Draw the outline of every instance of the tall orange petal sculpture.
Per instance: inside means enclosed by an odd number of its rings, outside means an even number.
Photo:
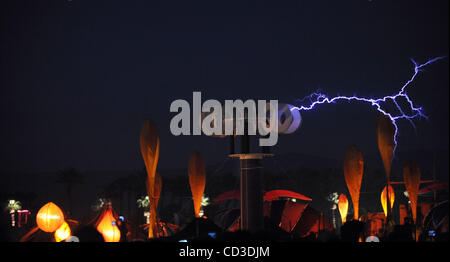
[[[155,179],[154,189],[155,203],[155,208],[159,207],[158,206],[159,201],[162,188],[162,180],[160,175],[159,172],[156,172]]]
[[[108,207],[106,208],[105,208],[102,214],[96,227],[98,231],[102,234],[105,241],[106,242],[119,242],[121,236],[120,231],[115,223],[116,223],[116,219],[114,217],[112,212],[112,208]]]
[[[417,210],[417,206],[418,192],[420,184],[420,176],[421,176],[419,167],[416,162],[412,161],[409,161],[404,168],[403,173],[405,185],[406,189],[408,193],[411,209],[414,222],[416,223]]]
[[[56,242],[60,242],[66,239],[71,236],[71,230],[67,222],[65,220],[62,225],[56,230],[54,235],[55,239]]]
[[[155,200],[154,198],[155,204],[155,208],[157,208],[162,188],[162,180],[160,175],[159,172],[156,172],[155,174],[154,187],[154,192]],[[149,185],[150,187],[149,182],[147,178],[146,185],[147,192],[150,192]]]
[[[46,204],[38,211],[36,218],[36,222],[38,226],[42,231],[49,232],[53,232],[57,230],[64,222],[64,215],[62,211],[57,205],[52,202],[50,202]]]
[[[156,172],[155,176],[154,189],[154,199],[153,199],[149,201],[154,201],[155,211],[157,211],[158,206],[159,201],[162,188],[162,180],[160,175],[159,172]],[[153,231],[154,236],[159,237],[159,233],[158,235],[159,230],[156,229],[157,226],[153,229],[154,233]],[[147,188],[147,192],[150,192],[149,187],[149,183],[147,178],[147,182],[146,184]],[[157,212],[155,213],[155,223],[157,220]],[[155,224],[158,225],[158,223]]]
[[[381,202],[385,216],[387,217],[387,193],[386,191],[387,187],[385,186],[381,194]],[[389,195],[390,208],[392,209],[395,199],[395,193],[393,188],[389,185],[389,192],[388,197]]]
[[[145,163],[147,174],[147,185],[148,194],[150,202],[150,215],[149,238],[154,238],[154,229],[156,225],[156,215],[155,196],[155,192],[154,188],[155,180],[156,168],[159,157],[159,139],[157,129],[155,124],[150,120],[145,120],[141,130],[140,139],[140,144],[141,152],[143,159]]]
[[[193,198],[195,216],[200,217],[199,212],[200,214],[201,203],[202,197],[204,192],[206,179],[206,175],[205,166],[201,156],[199,152],[193,152],[190,158],[189,163],[188,171],[189,177],[189,181]]]
[[[359,197],[364,165],[362,153],[358,149],[355,145],[351,145],[347,150],[345,154],[344,161],[344,173],[347,186],[352,200],[354,211],[354,219],[358,219],[359,215]]]
[[[341,216],[342,223],[343,225],[346,221],[348,210],[348,199],[345,194],[341,194],[339,197],[338,202],[338,206],[339,212]]]
[[[377,118],[376,125],[378,146],[383,163],[385,169],[387,181],[390,181],[391,166],[395,144],[394,138],[395,134],[395,127],[390,119],[386,116],[380,113]]]

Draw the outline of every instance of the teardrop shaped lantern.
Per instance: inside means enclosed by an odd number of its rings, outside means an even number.
[[[387,188],[386,185],[382,191],[381,196],[381,201],[383,209],[385,216],[387,216],[387,195],[386,188]],[[393,188],[389,185],[389,192],[388,197],[389,195],[390,208],[392,209],[395,199],[395,193]]]
[[[50,202],[41,207],[41,208],[38,212],[36,218],[36,222],[39,228],[40,229],[45,232],[55,232],[64,222],[64,215],[62,211],[57,205],[52,202]]]
[[[96,228],[102,234],[105,241],[106,242],[119,242],[120,240],[121,234],[116,224],[116,220],[113,215],[112,210],[111,208],[107,207],[104,211]]]
[[[341,216],[341,219],[343,225],[346,221],[347,216],[348,212],[348,199],[345,194],[341,194],[339,197],[338,202],[338,206],[339,212]]]
[[[56,242],[60,242],[66,239],[71,236],[71,230],[67,222],[65,220],[62,225],[56,230],[54,235]]]

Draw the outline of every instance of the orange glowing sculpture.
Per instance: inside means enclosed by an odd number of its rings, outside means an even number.
[[[385,186],[381,194],[381,202],[385,216],[387,217],[387,193],[386,191],[387,187]],[[389,192],[388,197],[389,195],[390,209],[393,207],[395,199],[395,193],[393,188],[389,185],[388,190]]]
[[[116,224],[116,220],[113,215],[112,210],[110,207],[106,207],[108,208],[105,208],[102,214],[96,227],[98,231],[102,234],[105,241],[106,242],[119,242],[121,236],[120,231],[117,226]]]
[[[55,239],[56,242],[60,242],[66,239],[71,236],[71,230],[67,222],[65,220],[62,225],[56,230],[54,235]]]
[[[339,212],[341,216],[342,223],[343,225],[346,221],[348,210],[348,200],[345,194],[341,194],[339,197],[338,202],[338,206]]]
[[[50,202],[41,207],[41,208],[38,212],[36,218],[36,222],[38,226],[42,231],[49,232],[53,232],[55,231],[63,224],[64,220],[64,215],[62,211],[57,205],[52,202]]]
[[[159,201],[162,188],[162,180],[160,175],[159,172],[156,172],[155,179],[154,188],[154,192],[155,200],[154,198],[155,204],[155,208],[159,207],[158,206],[158,203]]]
[[[200,217],[201,202],[205,187],[205,179],[206,175],[205,166],[201,156],[199,152],[193,152],[190,158],[189,163],[188,171],[189,177],[189,181],[193,198],[195,216]]]
[[[359,197],[361,184],[362,180],[364,163],[362,154],[356,146],[352,145],[352,146],[348,148],[345,154],[344,161],[344,170],[345,180],[352,200],[354,212],[354,219],[358,219],[359,215]]]
[[[420,184],[420,176],[421,176],[419,167],[416,162],[412,161],[409,161],[404,168],[403,174],[404,178],[405,186],[408,193],[411,209],[414,222],[416,222],[417,212],[417,206],[418,192]]]
[[[155,198],[156,200],[155,191],[155,177],[157,164],[159,157],[159,139],[157,129],[155,124],[150,120],[145,120],[141,130],[140,137],[140,144],[141,152],[143,159],[145,163],[147,174],[147,191],[150,203],[150,217],[149,238],[154,238],[154,230],[156,226],[156,211]]]
[[[395,127],[390,119],[383,114],[379,114],[377,118],[376,124],[377,136],[378,146],[383,163],[385,169],[387,181],[390,179],[391,167],[395,145],[394,137],[395,133]]]
[[[156,212],[158,205],[162,188],[162,180],[160,175],[159,172],[156,172],[155,174],[154,187],[154,192],[153,190],[154,198],[151,200],[149,201],[154,201],[155,211],[155,221],[157,221],[157,212]],[[153,228],[153,233],[155,237],[159,237],[158,233],[157,226]],[[148,194],[150,195],[149,182],[147,178],[147,181],[146,186]]]
[[[155,204],[155,208],[157,208],[162,188],[162,180],[160,175],[159,172],[156,172],[155,174],[154,187],[154,192],[155,200],[154,198]],[[146,182],[146,188],[148,193],[150,192],[148,179]]]

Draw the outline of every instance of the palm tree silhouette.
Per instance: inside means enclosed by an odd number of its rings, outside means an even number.
[[[68,168],[61,170],[56,181],[56,182],[64,184],[66,184],[66,191],[68,199],[68,211],[69,215],[72,210],[72,191],[75,184],[78,184],[83,183],[83,176],[74,168]]]

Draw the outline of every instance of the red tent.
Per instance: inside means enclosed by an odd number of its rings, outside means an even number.
[[[439,182],[432,184],[422,188],[418,191],[419,196],[421,194],[425,194],[430,192],[442,190],[448,190],[448,182]]]
[[[293,202],[288,200],[276,200],[274,201],[268,201],[264,203],[264,216],[270,218],[271,221],[287,232],[291,232],[296,226],[308,204],[306,203]],[[240,216],[238,216],[232,224],[228,227],[228,231],[235,231],[240,229]]]
[[[271,201],[276,200],[280,197],[286,197],[298,199],[306,201],[312,201],[312,199],[303,195],[292,191],[286,190],[273,190],[265,193],[264,197],[264,201]]]
[[[301,194],[292,191],[286,190],[271,190],[273,191],[269,191],[264,194],[264,201],[272,201],[276,200],[281,197],[295,198],[298,199],[306,201],[312,201],[312,199]],[[235,199],[240,200],[240,191],[238,190],[231,190],[233,191],[228,191],[218,196],[214,199],[214,203],[217,204],[228,200]]]
[[[221,194],[214,199],[214,203],[217,204],[228,200],[235,199],[240,200],[240,191],[238,190],[231,190],[233,191],[228,191],[224,193]]]
[[[305,237],[311,233],[317,233],[321,230],[335,231],[333,227],[326,217],[320,212],[312,208],[311,206],[307,206],[303,212],[299,220],[293,229],[292,232],[296,235],[300,237]]]

